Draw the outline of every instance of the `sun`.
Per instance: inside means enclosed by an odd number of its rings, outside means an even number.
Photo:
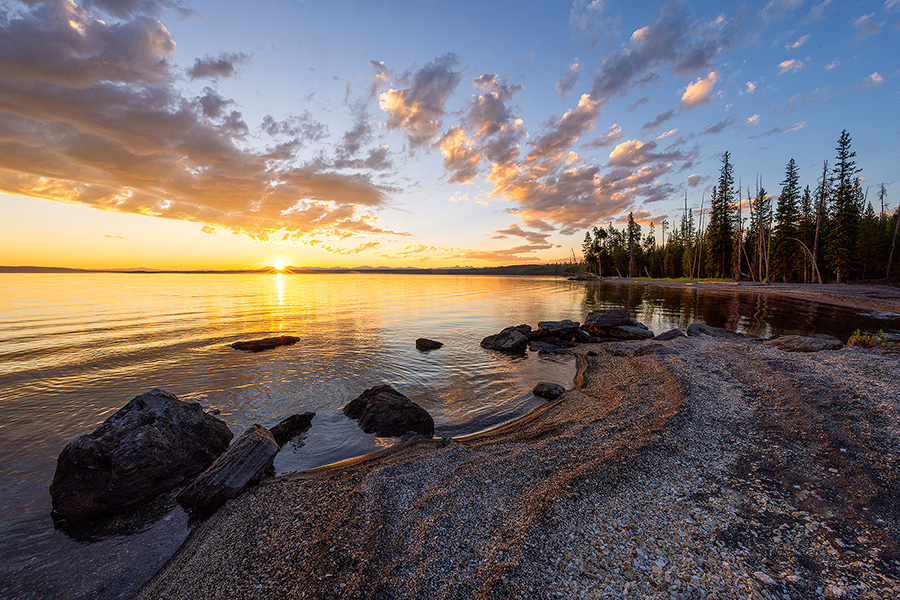
[[[274,265],[275,270],[280,271],[284,271],[284,270],[286,266],[285,262],[281,260],[277,260],[278,261],[275,261],[273,267]]]

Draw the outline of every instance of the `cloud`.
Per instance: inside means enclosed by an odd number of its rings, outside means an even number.
[[[523,88],[517,85],[508,85],[502,82],[497,74],[486,73],[473,80],[473,86],[481,92],[472,97],[465,120],[466,125],[474,129],[476,137],[481,138],[494,135],[502,131],[504,127],[512,125],[516,119],[507,103]]]
[[[807,35],[803,35],[795,41],[785,44],[785,49],[787,50],[796,49],[804,45],[807,40],[808,40],[809,36]]]
[[[278,230],[298,235],[311,232],[384,234],[373,212],[384,203],[387,188],[365,175],[346,175],[310,166],[293,167],[296,144],[320,139],[320,130],[307,119],[270,121],[278,137],[273,147],[261,151],[250,149],[239,142],[250,131],[233,102],[208,88],[198,97],[188,97],[175,86],[180,77],[169,62],[176,46],[163,24],[142,14],[110,22],[96,18],[70,1],[39,2],[0,19],[0,132],[0,156],[0,192],[80,204],[104,210],[196,222],[237,232],[258,239],[268,239]],[[266,138],[265,124],[259,135]]]
[[[457,126],[450,129],[442,136],[439,144],[443,157],[444,167],[451,173],[450,182],[466,184],[471,182],[478,173],[478,166],[482,157],[475,147],[473,142],[466,135],[462,128]]]
[[[205,226],[201,227],[201,232],[208,234],[213,234],[217,233],[217,231],[215,227],[208,225],[203,225]]]
[[[666,3],[656,21],[635,31],[632,35],[628,46],[604,59],[592,81],[591,96],[603,102],[631,90],[632,85],[648,69],[663,65],[671,67],[675,75],[684,76],[710,68],[723,50],[731,45],[732,40],[736,39],[737,21],[718,17],[710,21],[689,21],[684,3]]]
[[[461,73],[455,70],[457,59],[452,53],[436,58],[411,75],[411,83],[409,87],[398,89],[390,89],[379,96],[379,105],[388,115],[387,125],[389,129],[402,129],[406,131],[407,141],[412,149],[431,143],[440,133],[445,104],[457,87],[461,79]]]
[[[392,72],[388,69],[383,61],[375,61],[373,60],[368,63],[374,69],[374,74],[369,87],[369,97],[373,99],[377,98],[379,94],[383,92],[389,88],[392,75]]]
[[[261,128],[266,134],[272,137],[283,136],[291,138],[300,138],[304,143],[319,141],[329,135],[327,126],[315,120],[308,110],[299,115],[289,115],[285,120],[277,120],[270,115],[266,115],[262,121]]]
[[[709,103],[709,97],[717,79],[717,73],[713,71],[708,74],[706,78],[701,77],[686,87],[681,99],[681,106],[688,109],[701,105]]]
[[[664,139],[671,136],[675,135],[678,131],[678,129],[677,128],[666,131],[662,134],[661,134],[656,138],[657,140]]]
[[[751,126],[750,127],[754,126],[758,124],[760,119],[760,115],[759,114],[755,114],[747,118],[747,126]]]
[[[556,126],[536,139],[528,156],[527,161],[531,162],[539,160],[556,161],[563,157],[580,136],[592,130],[599,115],[600,103],[594,100],[587,94],[583,94],[576,108],[568,111],[562,116]]]
[[[744,92],[745,93],[750,94],[754,93],[757,87],[756,83],[751,81],[747,81],[749,82],[746,82],[746,88]]]
[[[641,127],[641,133],[647,133],[658,128],[661,124],[670,120],[676,115],[676,111],[674,109],[670,109],[659,114],[651,121],[644,123]]]
[[[182,2],[169,0],[83,0],[82,5],[86,8],[96,8],[110,15],[122,19],[139,15],[148,15],[153,16],[158,15],[168,10],[172,10],[179,14],[181,18],[186,18],[197,14]]]
[[[531,244],[548,244],[547,239],[552,234],[529,231],[521,229],[518,224],[511,224],[508,228],[495,231],[496,235],[490,237],[494,239],[505,239],[509,236],[515,236],[524,238]]]
[[[874,72],[856,85],[860,86],[869,87],[878,86],[883,83],[884,79],[878,72]]]
[[[854,21],[853,25],[857,30],[856,39],[863,39],[879,33],[884,26],[884,22],[877,22],[874,18],[874,13],[869,13],[860,17]]]
[[[242,53],[227,53],[221,52],[217,57],[208,56],[196,59],[193,65],[187,72],[188,76],[192,79],[208,78],[210,79],[230,77],[234,75],[236,66],[243,65],[250,59],[249,55]]]
[[[794,59],[789,59],[779,63],[779,76],[789,72],[796,72],[802,69],[805,65],[802,60]]]
[[[577,58],[568,67],[565,74],[556,81],[556,88],[561,98],[566,98],[573,92],[577,84],[581,70],[582,64]]]
[[[839,59],[836,59],[824,67],[827,70],[831,70],[837,67],[840,63]]]
[[[806,121],[801,121],[789,127],[785,128],[778,126],[771,129],[758,135],[750,136],[750,139],[756,139],[773,135],[783,133],[787,133],[797,131],[804,128],[806,125]]]
[[[617,124],[614,124],[608,128],[608,132],[599,136],[595,139],[585,145],[587,148],[600,148],[612,146],[618,143],[622,139],[623,135],[621,127]]]
[[[783,21],[790,13],[798,8],[802,5],[804,0],[770,0],[763,10],[761,15],[764,20],[771,20],[777,22]]]
[[[687,182],[689,187],[696,187],[701,184],[704,178],[701,174],[692,174],[687,177]]]
[[[126,239],[125,237],[118,235],[109,234],[105,234],[103,238],[112,239],[119,239],[123,240]]]
[[[592,46],[599,44],[606,38],[612,38],[618,34],[618,18],[608,13],[606,0],[574,0],[570,15],[570,25],[576,33],[588,39]]]
[[[806,18],[806,22],[813,22],[821,20],[825,16],[825,12],[827,8],[834,0],[823,0],[811,8],[809,13]]]
[[[637,107],[638,107],[644,104],[648,104],[651,100],[649,96],[643,96],[635,101],[627,107],[627,112],[631,113],[635,111]]]
[[[657,146],[656,141],[650,141],[645,144],[637,140],[628,140],[617,145],[609,156],[609,165],[617,167],[637,167],[648,163],[682,158],[682,156],[676,153],[653,153]]]
[[[699,133],[699,135],[709,135],[721,133],[727,129],[736,122],[736,118],[730,118],[705,126]]]

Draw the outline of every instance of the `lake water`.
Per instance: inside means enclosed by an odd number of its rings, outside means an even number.
[[[439,437],[468,433],[520,415],[542,403],[529,392],[539,380],[571,386],[575,361],[564,355],[511,357],[481,349],[480,339],[510,325],[568,318],[579,321],[592,309],[622,306],[656,332],[697,321],[757,335],[827,332],[846,339],[855,328],[897,332],[898,320],[804,302],[770,298],[748,292],[739,295],[638,285],[572,282],[556,278],[379,274],[257,275],[129,274],[0,274],[0,514],[0,598],[125,598],[169,558],[190,530],[186,514],[166,497],[135,520],[114,520],[98,532],[63,532],[52,528],[48,488],[59,452],[70,439],[90,431],[137,394],[159,387],[216,411],[237,436],[253,422],[268,426],[293,413],[313,410],[317,414],[302,443],[288,443],[274,460],[278,473],[297,471],[370,452],[393,442],[365,434],[339,410],[367,387],[388,382],[432,413]],[[255,355],[230,349],[230,342],[279,334],[299,335],[300,343]],[[413,344],[419,336],[444,342],[440,350],[420,353]]]

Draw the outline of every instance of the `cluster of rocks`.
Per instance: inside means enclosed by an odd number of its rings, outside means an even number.
[[[588,314],[583,325],[572,320],[552,321],[541,321],[535,331],[527,324],[508,327],[496,334],[485,337],[481,342],[482,348],[511,353],[521,353],[528,349],[542,353],[551,353],[564,352],[582,343],[592,343],[653,338],[654,334],[644,325],[631,318],[625,309],[615,308],[604,310],[597,310]]]
[[[185,505],[207,508],[216,507],[271,470],[272,460],[283,443],[309,428],[314,412],[291,416],[269,430],[257,425],[252,426],[231,445],[233,435],[225,422],[204,411],[199,404],[181,401],[173,394],[157,388],[134,398],[91,433],[76,438],[67,444],[60,455],[50,489],[54,519],[76,520],[90,519],[135,507],[162,493],[194,480],[177,498]]]

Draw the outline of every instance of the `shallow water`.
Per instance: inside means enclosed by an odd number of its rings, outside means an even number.
[[[157,386],[218,412],[236,435],[255,421],[268,427],[289,414],[310,410],[318,413],[303,442],[287,444],[274,462],[277,472],[296,471],[363,454],[392,443],[363,433],[339,409],[367,387],[390,383],[432,413],[440,436],[468,433],[522,414],[541,403],[529,393],[536,381],[552,381],[570,387],[575,363],[568,357],[510,357],[480,349],[479,340],[509,325],[567,318],[579,321],[592,309],[623,305],[656,332],[698,321],[760,336],[793,333],[829,332],[846,339],[854,329],[898,331],[897,315],[865,315],[852,310],[755,295],[602,283],[570,282],[555,278],[370,274],[271,275],[120,274],[0,274],[0,540],[0,597],[126,598],[167,559],[188,533],[187,516],[165,501],[142,522],[114,523],[99,539],[68,535],[52,527],[48,488],[59,452],[70,439],[91,431],[135,395]],[[227,345],[234,341],[284,333],[301,337],[299,344],[256,354],[235,351]],[[445,342],[440,350],[420,353],[413,344],[421,336]]]

